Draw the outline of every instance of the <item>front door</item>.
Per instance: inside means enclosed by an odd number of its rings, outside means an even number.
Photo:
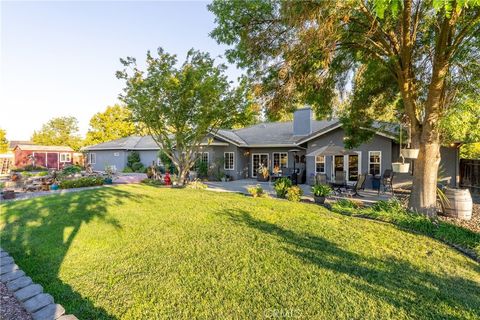
[[[258,169],[259,169],[261,164],[266,167],[268,168],[269,159],[269,155],[265,153],[253,153],[252,156],[252,177],[257,177]]]

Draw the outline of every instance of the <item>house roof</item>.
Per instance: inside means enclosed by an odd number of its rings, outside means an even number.
[[[88,146],[82,149],[87,151],[94,150],[156,150],[160,149],[152,137],[148,135],[149,136],[131,136],[110,141],[98,144],[92,146]]]
[[[68,152],[73,152],[73,148],[66,146],[53,146],[33,145],[29,145],[19,144],[14,148],[16,149],[20,149],[26,151],[44,151],[63,152],[61,151]]]
[[[306,142],[341,126],[339,119],[334,119],[330,120],[311,120],[312,133],[308,135],[293,135],[293,121],[281,122],[262,123],[248,127],[232,130],[222,129],[211,133],[215,138],[226,141],[235,145],[243,147],[294,147]],[[95,150],[159,150],[158,146],[151,136],[132,136],[82,148],[86,151]],[[395,130],[398,130],[398,125],[378,122],[373,127],[377,133],[393,139]]]
[[[9,142],[9,147],[10,149],[14,149],[17,145],[32,145],[36,144],[31,141],[16,140],[12,140],[10,141]]]

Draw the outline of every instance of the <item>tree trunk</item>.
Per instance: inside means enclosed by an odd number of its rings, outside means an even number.
[[[432,217],[436,217],[436,207],[437,199],[436,194],[438,169],[440,161],[440,142],[435,142],[421,143],[418,157],[415,161],[415,166],[412,191],[409,202],[409,210],[420,212]]]
[[[177,184],[180,186],[184,186],[186,182],[186,178],[189,171],[189,167],[187,166],[179,166],[178,169],[179,172],[178,173]]]

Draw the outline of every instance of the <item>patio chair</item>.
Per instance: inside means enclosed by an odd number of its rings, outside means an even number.
[[[315,184],[327,184],[327,176],[328,175],[324,174],[317,173],[315,177]]]
[[[342,188],[344,188],[346,186],[345,179],[345,175],[343,171],[336,171],[335,174],[335,178],[332,184],[336,192],[341,193],[342,193],[341,187]]]
[[[380,182],[380,186],[378,190],[378,194],[380,194],[380,191],[382,188],[383,185],[383,193],[386,193],[387,188],[390,188],[392,195],[394,195],[393,182],[393,178],[394,174],[393,170],[389,169],[386,169],[383,174]]]
[[[366,179],[367,175],[365,174],[360,174],[355,184],[351,189],[353,192],[352,196],[353,196],[364,197],[357,192],[360,190],[364,190],[365,186]]]

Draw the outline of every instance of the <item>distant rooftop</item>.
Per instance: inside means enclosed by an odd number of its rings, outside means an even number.
[[[15,147],[22,150],[27,151],[50,151],[61,152],[63,151],[68,152],[68,151],[72,152],[74,150],[70,147],[66,146],[53,146],[33,145],[29,145],[19,144]]]

